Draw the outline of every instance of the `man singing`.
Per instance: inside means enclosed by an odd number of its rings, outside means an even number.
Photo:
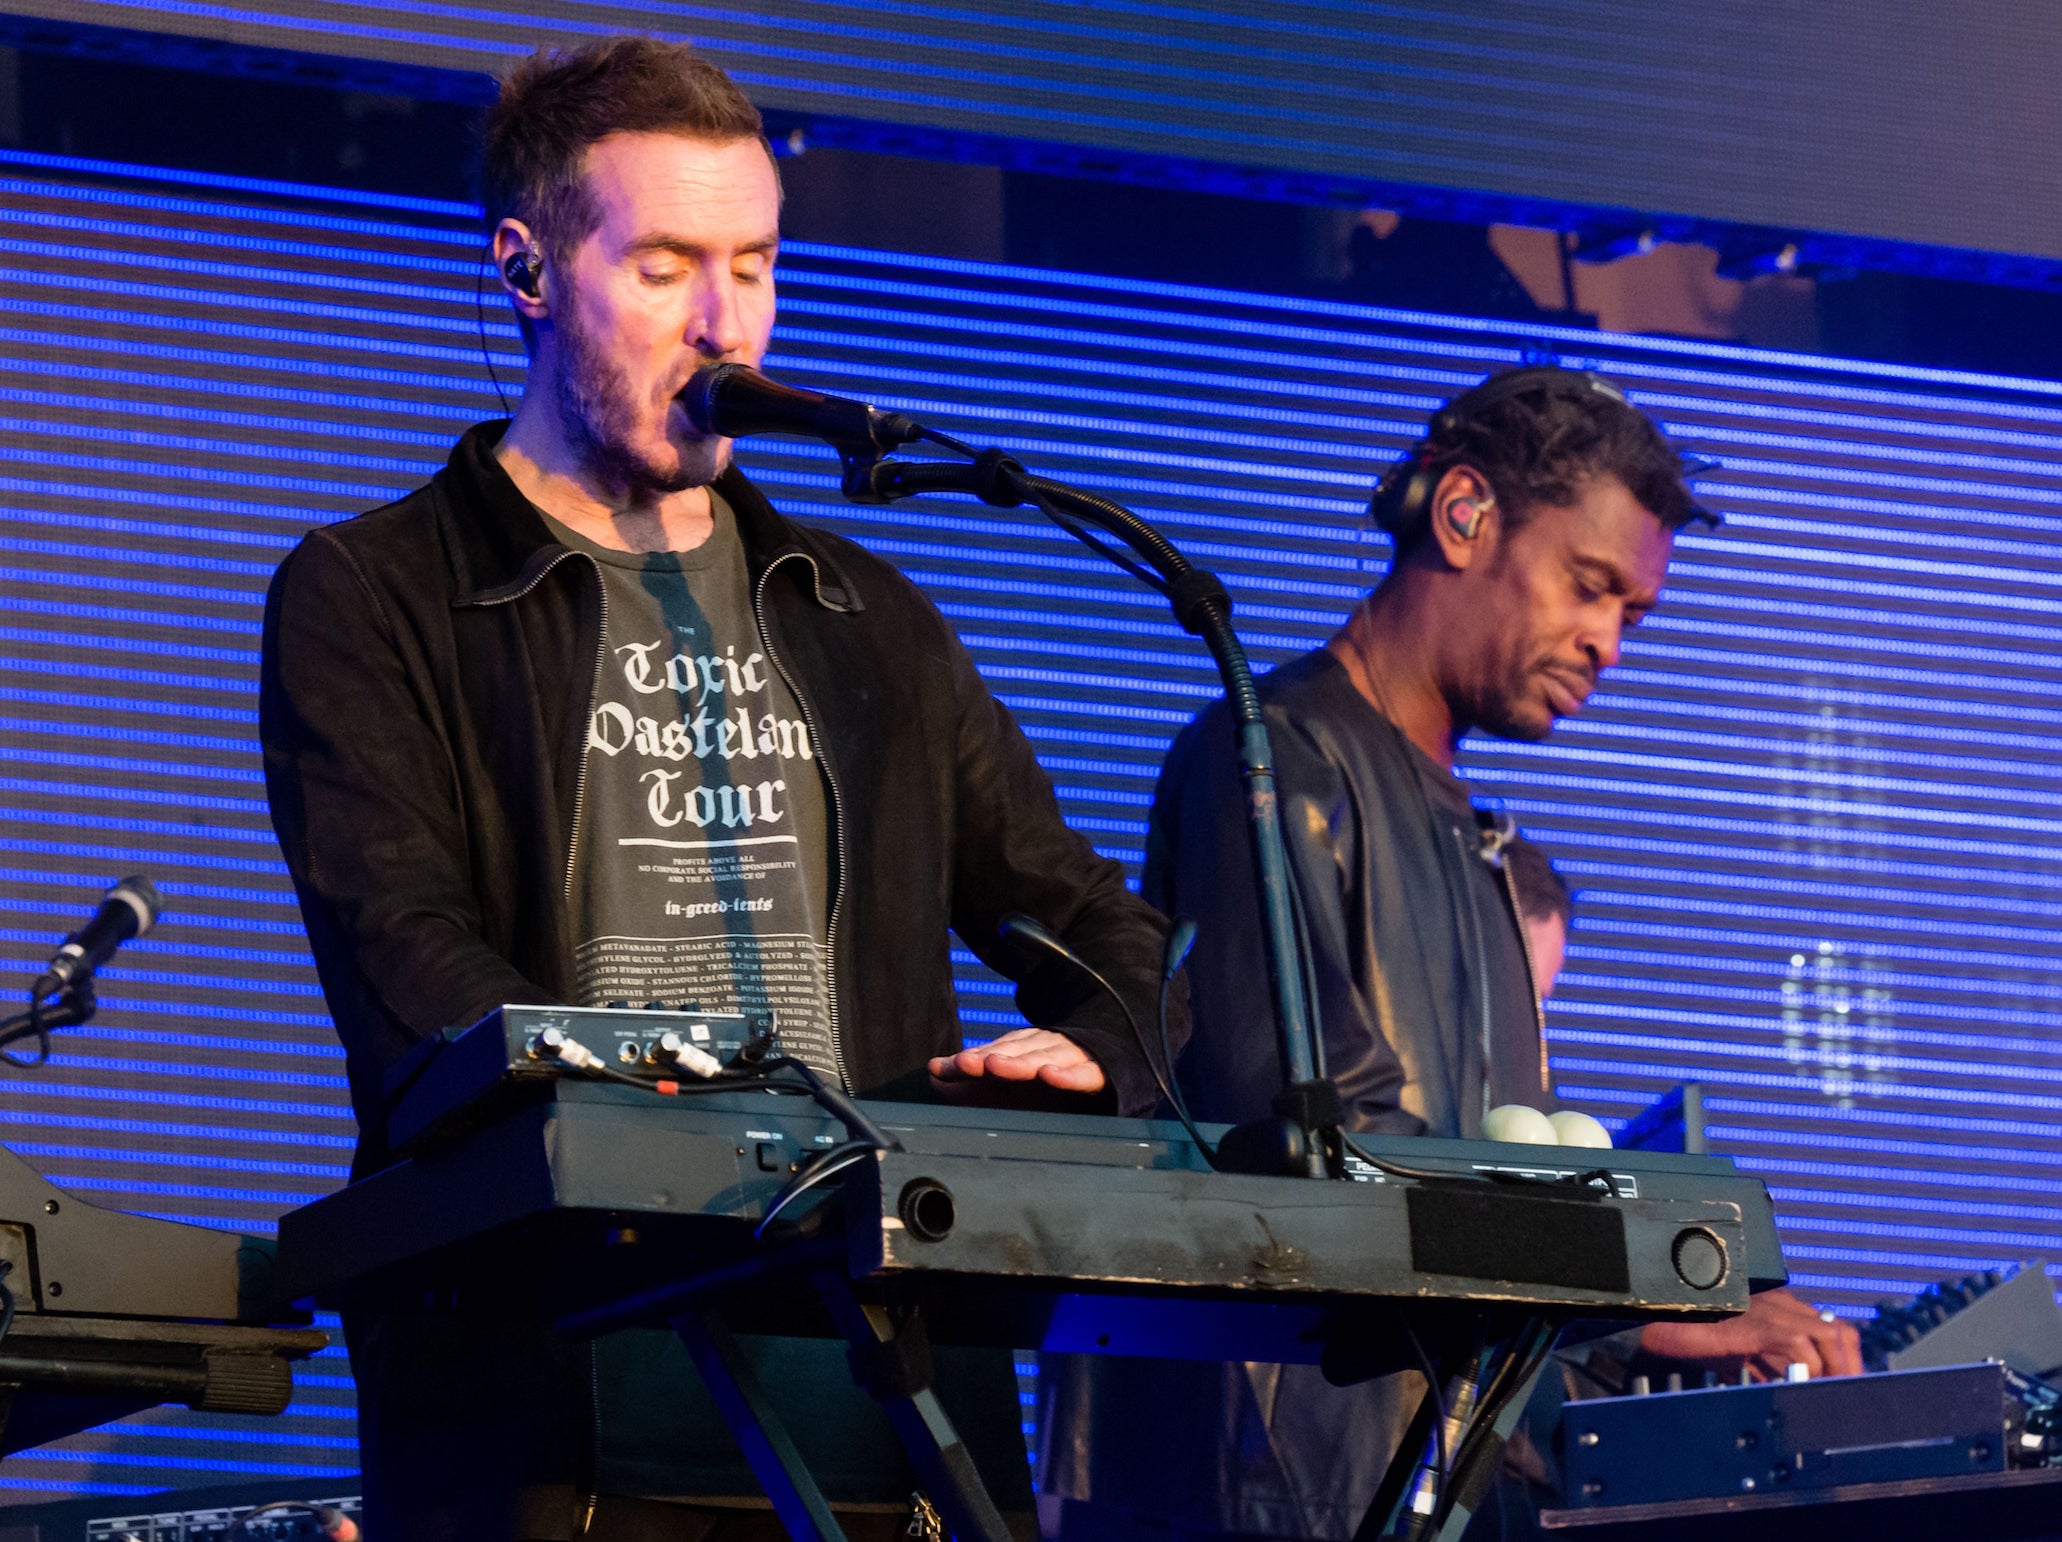
[[[1504,857],[1509,827],[1476,811],[1453,765],[1465,733],[1535,741],[1582,706],[1630,630],[1656,605],[1677,530],[1704,514],[1685,485],[1679,458],[1653,424],[1608,383],[1589,373],[1537,367],[1492,378],[1435,413],[1425,437],[1381,482],[1370,512],[1396,543],[1392,569],[1325,646],[1275,669],[1260,685],[1276,757],[1284,830],[1314,952],[1315,1007],[1349,1130],[1476,1137],[1493,1105],[1552,1106],[1523,902]],[[1043,1491],[1069,1540],[1191,1533],[1341,1539],[1353,1536],[1422,1389],[1416,1375],[1332,1388],[1313,1366],[1068,1365],[1054,1380]],[[1153,810],[1145,891],[1170,913],[1196,918],[1194,1036],[1179,1072],[1196,1118],[1236,1123],[1264,1116],[1280,1077],[1243,804],[1221,701],[1183,731],[1164,766]],[[1648,1351],[1728,1369],[1794,1357],[1818,1372],[1860,1370],[1855,1333],[1778,1291],[1731,1323],[1652,1325],[1642,1339]]]
[[[860,1096],[973,1098],[1141,1113],[1154,1104],[1152,1072],[1114,1005],[1029,969],[999,937],[999,918],[1023,910],[1049,925],[1145,1013],[1152,1005],[1165,928],[1110,863],[1066,827],[1028,744],[937,612],[898,572],[851,543],[787,522],[731,463],[731,442],[696,433],[676,395],[704,365],[761,360],[773,325],[780,186],[758,114],[727,76],[679,46],[621,38],[518,65],[486,121],[484,180],[494,259],[531,351],[529,382],[515,419],[473,427],[419,493],[306,538],[276,575],[265,631],[262,731],[271,807],[348,1063],[364,1173],[388,1161],[381,1076],[415,1042],[506,1003],[635,1001],[775,1008],[785,1049]],[[363,1315],[346,1324],[360,1390],[369,1532],[386,1541],[726,1535],[722,1512],[654,1500],[734,1500],[750,1492],[727,1435],[696,1402],[676,1345],[654,1335],[567,1348],[537,1330]],[[962,1050],[946,932],[1016,981],[1028,1027]],[[848,1419],[821,1366],[797,1416],[799,1438],[833,1443]],[[844,1468],[908,1496],[890,1456],[853,1449]],[[995,1412],[1014,1435],[1014,1387]]]

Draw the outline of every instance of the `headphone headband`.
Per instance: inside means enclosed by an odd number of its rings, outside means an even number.
[[[1596,394],[1624,407],[1632,406],[1624,393],[1594,372],[1573,370],[1551,365],[1533,365],[1493,375],[1446,403],[1429,421],[1425,437],[1430,442],[1453,439],[1466,423],[1508,399],[1528,391],[1545,390],[1571,395]],[[1431,500],[1438,480],[1431,472],[1432,455],[1426,445],[1395,462],[1379,481],[1368,506],[1368,518],[1400,548],[1429,520]]]
[[[1523,367],[1495,374],[1450,401],[1435,414],[1428,426],[1428,438],[1450,437],[1463,423],[1514,396],[1530,390],[1559,391],[1573,396],[1593,392],[1619,405],[1631,407],[1626,394],[1592,371],[1575,371],[1550,365]]]

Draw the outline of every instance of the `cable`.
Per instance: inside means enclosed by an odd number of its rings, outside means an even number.
[[[1184,1100],[1177,1093],[1153,1056],[1146,1036],[1128,1002],[1103,975],[1085,960],[1076,958],[1076,962],[1118,1005],[1161,1094],[1174,1109],[1185,1130],[1214,1169],[1216,1164],[1214,1151],[1187,1111]],[[1166,985],[1163,979],[1162,994],[1163,1011]]]
[[[739,1077],[699,1082],[655,1076],[647,1077],[621,1071],[604,1064],[585,1066],[561,1060],[560,1065],[569,1073],[629,1086],[660,1096],[682,1097],[744,1091],[760,1091],[797,1096],[811,1096],[811,1090],[804,1084],[763,1076]]]
[[[970,460],[978,459],[978,452],[962,441],[938,431],[920,425],[919,440],[935,444],[961,455]]]
[[[1406,1319],[1403,1324],[1407,1339],[1416,1357],[1434,1403],[1435,1419],[1433,1430],[1438,1488],[1436,1499],[1443,1499],[1451,1470],[1446,1438],[1447,1410],[1443,1387],[1437,1371],[1414,1327]]]
[[[1167,1074],[1163,1077],[1156,1071],[1155,1080],[1175,1111],[1177,1117],[1208,1165],[1214,1170],[1217,1166],[1216,1153],[1202,1135],[1198,1126],[1191,1116],[1173,1071],[1174,1061],[1169,1032],[1168,1007],[1173,978],[1164,975],[1158,989],[1157,1016],[1158,1037]],[[1151,1055],[1145,1048],[1141,1037],[1141,1049],[1151,1066]]]
[[[39,1067],[49,1061],[52,1051],[50,1032],[55,1029],[78,1026],[91,1020],[98,1009],[90,974],[62,988],[47,1001],[31,992],[27,1012],[0,1023],[0,1062],[22,1069]],[[4,1047],[30,1037],[38,1039],[38,1053],[35,1059],[25,1059],[10,1052]]]
[[[1109,562],[1165,597],[1169,592],[1169,585],[1164,577],[1106,543],[1086,527],[1085,523],[1047,497],[1034,486],[1030,491],[1033,502],[1048,519]]]
[[[0,1062],[21,1069],[35,1068],[47,1064],[51,1053],[51,1043],[41,1000],[31,996],[28,1010],[22,1017],[11,1020],[0,1032]],[[4,1047],[33,1036],[38,1042],[38,1053],[34,1059],[23,1058]]]
[[[770,1203],[753,1233],[754,1241],[760,1240],[777,1217],[796,1200],[831,1176],[871,1155],[880,1148],[865,1140],[851,1140],[833,1148],[815,1153]]]
[[[484,361],[505,415],[513,415],[493,361],[485,330],[483,293],[485,273],[493,267],[492,236],[487,242],[487,257],[476,273],[475,296],[476,323]]]
[[[1490,1181],[1486,1179],[1470,1180],[1463,1174],[1414,1168],[1376,1156],[1362,1147],[1350,1136],[1342,1132],[1341,1139],[1347,1151],[1367,1165],[1390,1175],[1422,1182],[1447,1180]]]
[[[1157,1035],[1163,1063],[1168,1073],[1169,1090],[1174,1090],[1178,1079],[1173,1076],[1174,1058],[1169,1030],[1168,1009],[1173,981],[1173,975],[1163,974],[1157,992]],[[1196,1128],[1187,1113],[1185,1103],[1177,1101],[1174,1106],[1186,1129],[1193,1133]],[[1203,1156],[1214,1165],[1213,1154],[1207,1147],[1203,1147]]]
[[[827,1112],[842,1123],[854,1140],[866,1144],[869,1148],[887,1151],[900,1151],[904,1149],[898,1140],[884,1131],[840,1089],[833,1089],[814,1067],[792,1056],[777,1054],[750,1062],[764,1069],[790,1069],[803,1083],[808,1094]]]
[[[1520,1390],[1528,1386],[1552,1349],[1556,1330],[1537,1319],[1531,1319],[1518,1337],[1530,1336],[1532,1342],[1521,1357],[1515,1346],[1491,1381],[1491,1387],[1477,1402],[1476,1411],[1459,1443],[1455,1459],[1455,1470],[1465,1472],[1483,1444],[1490,1438],[1503,1411]],[[1443,1525],[1453,1501],[1442,1491],[1436,1519]],[[1518,1367],[1516,1374],[1504,1375],[1514,1365]]]

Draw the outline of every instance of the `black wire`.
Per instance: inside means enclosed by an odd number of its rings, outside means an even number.
[[[843,1124],[854,1139],[868,1144],[873,1150],[898,1151],[904,1149],[898,1140],[883,1130],[840,1089],[832,1089],[815,1067],[793,1056],[777,1054],[755,1062],[763,1069],[789,1069],[804,1085],[808,1093],[824,1111]]]
[[[1145,1034],[1129,1003],[1102,974],[1082,959],[1081,967],[1118,1005],[1161,1094],[1173,1108],[1190,1137],[1214,1168],[1215,1153],[1187,1111],[1185,1104],[1155,1060]]]
[[[1417,1359],[1435,1407],[1434,1448],[1437,1462],[1438,1488],[1435,1498],[1435,1507],[1444,1498],[1451,1470],[1446,1440],[1447,1411],[1443,1387],[1436,1369],[1414,1327],[1406,1319],[1403,1330]]]
[[[970,459],[978,459],[978,453],[970,445],[943,433],[920,425],[919,440],[926,442],[933,443]]]
[[[512,416],[512,411],[495,367],[485,331],[483,290],[486,272],[493,267],[492,254],[492,236],[487,241],[487,257],[476,272],[475,297],[476,321],[483,358],[505,415]]]
[[[584,1075],[638,1088],[658,1096],[683,1097],[741,1091],[762,1091],[800,1096],[811,1096],[811,1090],[803,1083],[761,1076],[722,1078],[701,1081],[679,1080],[673,1093],[663,1093],[655,1083],[662,1078],[656,1075],[647,1077],[624,1072],[606,1065],[581,1069],[560,1061],[563,1069],[575,1075]]]
[[[27,1013],[0,1032],[0,1062],[21,1069],[37,1068],[47,1063],[53,1050],[42,1001],[31,994]],[[4,1047],[33,1036],[38,1042],[38,1053],[34,1059],[23,1058]]]
[[[1169,1091],[1178,1091],[1178,1079],[1174,1074],[1174,1061],[1169,1030],[1168,1007],[1174,977],[1163,972],[1157,994],[1157,1034],[1164,1066],[1167,1072],[1167,1087]],[[1189,1116],[1184,1102],[1177,1100],[1174,1105],[1177,1115],[1198,1145],[1206,1162],[1215,1167],[1214,1153],[1201,1140],[1197,1128]]]
[[[868,1140],[851,1140],[829,1149],[815,1153],[770,1203],[753,1233],[754,1240],[759,1240],[778,1216],[796,1200],[828,1178],[880,1149]]]
[[[1521,1361],[1516,1346],[1492,1381],[1490,1391],[1478,1400],[1475,1413],[1464,1432],[1456,1453],[1456,1470],[1463,1471],[1491,1434],[1505,1407],[1530,1381],[1551,1351],[1555,1335],[1535,1319],[1529,1320],[1520,1337],[1529,1335],[1532,1341]],[[1443,1493],[1436,1517],[1442,1524],[1451,1506]],[[1502,1374],[1514,1365],[1519,1368],[1507,1378]]]
[[[1084,507],[1096,517],[1095,522],[1123,541],[1168,579],[1191,571],[1194,565],[1162,534],[1130,510],[1099,495],[1042,477],[1026,476],[1028,490],[1037,495],[1055,496],[1077,510]]]
[[[1434,1181],[1460,1179],[1466,1181],[1489,1181],[1485,1180],[1471,1180],[1464,1174],[1415,1168],[1375,1156],[1357,1143],[1351,1136],[1342,1132],[1341,1139],[1347,1151],[1368,1165],[1393,1176],[1419,1181]]]
[[[1055,504],[1034,488],[1031,495],[1036,506],[1055,524],[1113,564],[1164,596],[1168,594],[1168,585],[1165,578],[1105,542],[1075,516]]]

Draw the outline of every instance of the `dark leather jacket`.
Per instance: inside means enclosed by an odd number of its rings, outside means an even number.
[[[1324,1050],[1353,1130],[1479,1136],[1485,1103],[1525,1102],[1548,1109],[1537,1005],[1509,879],[1482,857],[1500,837],[1478,820],[1463,790],[1361,697],[1341,663],[1322,649],[1278,667],[1259,683],[1276,758],[1285,840],[1310,931]],[[1079,1535],[1109,1542],[1201,1531],[1343,1540],[1353,1536],[1423,1391],[1415,1372],[1334,1388],[1315,1366],[1056,1358],[1045,1377],[1041,1492],[1064,1501],[1061,1542]],[[1263,1116],[1281,1079],[1242,802],[1225,705],[1219,702],[1183,731],[1165,764],[1154,804],[1145,893],[1200,925],[1190,965],[1196,1026],[1179,1074],[1195,1118],[1236,1122]]]
[[[1476,814],[1461,784],[1418,750],[1361,695],[1342,664],[1323,648],[1274,669],[1260,686],[1276,762],[1285,841],[1308,921],[1327,1069],[1343,1095],[1349,1129],[1477,1137],[1486,1106],[1525,1102],[1548,1110],[1540,1021],[1514,889],[1494,856],[1501,834]],[[1261,1117],[1281,1079],[1246,828],[1226,706],[1219,702],[1183,731],[1171,750],[1156,790],[1144,893],[1164,910],[1196,919],[1199,937],[1190,965],[1196,1028],[1179,1070],[1195,1118],[1235,1122]]]
[[[491,455],[503,424],[469,430],[430,485],[389,506],[311,533],[282,564],[271,587],[264,641],[260,731],[273,818],[298,894],[326,997],[345,1046],[364,1171],[384,1160],[382,1075],[416,1041],[503,1003],[570,1000],[568,854],[601,635],[601,578],[591,559],[558,544]],[[1059,1026],[1101,1062],[1113,1090],[1103,1105],[1142,1114],[1157,1101],[1149,1069],[1114,1003],[1023,965],[997,935],[1000,916],[1021,909],[1050,925],[1146,1013],[1154,1001],[1165,925],[1126,888],[1122,871],[1063,823],[1053,790],[1008,711],[989,694],[943,616],[896,570],[849,541],[788,522],[734,467],[716,484],[737,515],[762,628],[808,717],[833,786],[832,992],[850,1084],[862,1096],[924,1097],[926,1058],[960,1047],[947,929],[1019,985],[1017,1001],[1031,1023]]]

